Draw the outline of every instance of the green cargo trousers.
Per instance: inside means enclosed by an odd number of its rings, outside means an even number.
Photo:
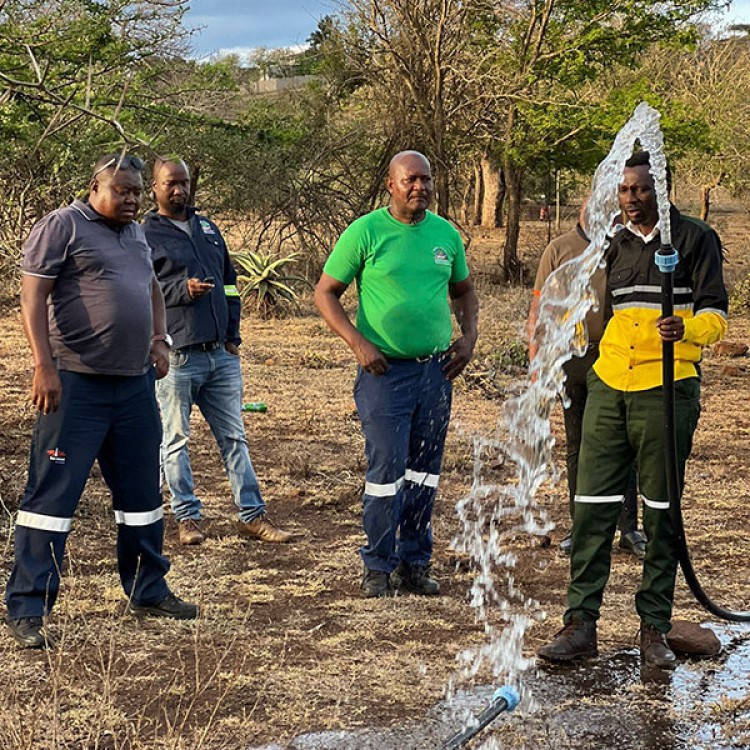
[[[640,489],[644,504],[643,523],[648,540],[641,585],[636,597],[636,609],[643,622],[666,634],[670,628],[676,573],[678,563],[667,494],[664,453],[662,388],[628,392],[611,389],[591,369],[588,378],[589,393],[584,415],[582,440],[572,532],[571,575],[565,621],[598,619],[604,591],[610,573],[611,547],[633,460],[637,463]],[[684,484],[685,465],[692,448],[692,440],[700,412],[700,386],[697,377],[675,382],[675,413],[680,486]]]

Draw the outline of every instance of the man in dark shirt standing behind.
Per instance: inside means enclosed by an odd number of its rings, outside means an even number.
[[[6,593],[8,624],[14,638],[24,648],[43,648],[54,644],[43,620],[55,604],[66,541],[76,508],[94,460],[98,460],[104,478],[111,491],[118,532],[117,545],[118,568],[131,613],[189,619],[197,616],[197,607],[173,596],[164,579],[170,565],[162,554],[163,523],[158,461],[161,430],[154,392],[154,379],[166,376],[169,365],[163,298],[154,274],[148,246],[136,218],[142,196],[142,161],[132,155],[110,154],[99,160],[93,172],[88,202],[77,201],[44,217],[33,229],[25,247],[21,301],[22,322],[35,360],[31,400],[39,412],[32,441],[28,480],[16,522],[15,562]]]
[[[186,164],[180,160],[156,160],[152,185],[158,211],[147,214],[144,223],[146,237],[153,250],[154,267],[166,301],[167,327],[174,340],[170,372],[156,387],[164,428],[162,461],[182,544],[194,545],[203,543],[202,504],[196,495],[188,451],[191,407],[196,403],[209,424],[219,446],[238,512],[238,531],[240,535],[265,542],[280,543],[291,541],[292,535],[275,526],[268,516],[248,450],[241,413],[242,379],[239,355],[241,302],[236,287],[236,274],[218,227],[189,206],[190,176]]]

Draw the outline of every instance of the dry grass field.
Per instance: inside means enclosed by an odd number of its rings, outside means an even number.
[[[482,302],[479,346],[470,375],[458,382],[435,518],[435,571],[444,589],[433,600],[407,596],[375,601],[359,599],[360,496],[364,471],[363,443],[351,393],[354,375],[353,358],[305,302],[299,316],[263,321],[248,313],[243,323],[245,400],[267,402],[268,413],[245,415],[252,455],[272,517],[299,536],[293,545],[274,546],[240,540],[234,533],[234,512],[218,453],[206,424],[195,417],[191,453],[199,492],[206,505],[209,538],[201,548],[179,547],[174,523],[167,512],[166,551],[172,561],[171,585],[180,596],[202,603],[202,615],[197,622],[138,621],[126,616],[115,567],[115,526],[106,488],[96,472],[88,483],[70,539],[62,590],[51,625],[63,638],[59,649],[48,653],[20,651],[7,634],[0,641],[0,748],[7,750],[241,749],[274,741],[281,743],[310,730],[399,725],[418,718],[442,697],[445,682],[456,670],[456,653],[483,639],[466,597],[472,576],[467,566],[457,566],[449,543],[458,530],[454,505],[470,489],[473,467],[472,436],[491,436],[501,412],[503,391],[520,372],[516,367],[530,289],[498,285],[492,266],[501,239],[492,233],[478,238],[469,252]],[[684,499],[686,526],[700,576],[719,603],[739,610],[750,606],[748,521],[750,446],[749,373],[747,359],[730,360],[706,352],[702,413]],[[30,359],[15,305],[9,305],[0,319],[1,446],[0,478],[2,575],[6,580],[11,566],[13,518],[24,486],[28,445],[34,418],[28,399]],[[511,542],[519,560],[514,578],[526,596],[536,599],[551,617],[530,629],[524,648],[530,653],[558,627],[567,577],[567,560],[556,551],[566,523],[565,484],[545,488],[538,499],[558,525],[547,548],[537,538],[520,535]],[[634,558],[617,553],[599,634],[604,654],[632,645],[638,625],[632,602],[638,579]],[[747,212],[716,214],[729,254],[729,284],[745,277],[750,269]],[[701,622],[705,616],[680,581],[675,616]],[[524,251],[532,265],[547,237],[541,225],[524,227]],[[731,314],[729,339],[750,342],[750,313]],[[717,710],[720,723],[737,720],[736,705]],[[553,415],[554,430],[563,442],[560,410]]]

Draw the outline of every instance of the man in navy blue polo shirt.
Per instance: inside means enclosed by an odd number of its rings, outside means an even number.
[[[238,512],[238,531],[242,536],[274,543],[288,542],[293,535],[278,528],[269,518],[249,454],[241,415],[242,395],[242,377],[239,358],[241,301],[236,288],[236,275],[225,243],[216,225],[189,206],[190,174],[182,160],[156,160],[152,185],[158,211],[146,214],[144,222],[146,237],[153,251],[154,268],[165,297],[168,330],[174,340],[169,374],[157,384],[157,395],[164,427],[162,463],[182,544],[195,545],[204,542],[202,503],[196,494],[188,451],[191,406],[197,404],[216,438]]]
[[[75,511],[94,460],[98,460],[104,478],[111,491],[117,529],[118,568],[131,613],[189,619],[197,616],[197,607],[173,596],[164,579],[170,565],[162,554],[163,528],[158,456],[161,432],[153,382],[167,373],[169,362],[163,298],[153,272],[149,249],[140,226],[134,222],[142,198],[142,161],[134,156],[114,154],[100,158],[92,175],[89,198],[48,214],[33,229],[25,247],[21,301],[22,320],[35,362],[31,399],[39,413],[32,441],[28,480],[17,518],[15,534],[15,562],[6,593],[9,628],[19,644],[30,649],[53,645],[43,619],[55,604],[66,541]]]

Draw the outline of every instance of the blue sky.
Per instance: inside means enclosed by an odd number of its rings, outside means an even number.
[[[193,40],[196,57],[203,57],[219,52],[233,51],[243,53],[258,47],[276,48],[304,45],[309,36],[315,29],[320,18],[327,14],[335,14],[341,4],[336,0],[192,0],[187,17],[187,24],[192,27],[205,27]],[[750,0],[735,0],[725,19],[750,24]]]
[[[192,0],[185,20],[189,27],[206,27],[193,40],[196,56],[203,57],[222,51],[247,51],[259,47],[274,48],[300,45],[304,46],[307,39],[317,26],[319,19],[328,14],[334,15],[338,6],[335,0]]]

